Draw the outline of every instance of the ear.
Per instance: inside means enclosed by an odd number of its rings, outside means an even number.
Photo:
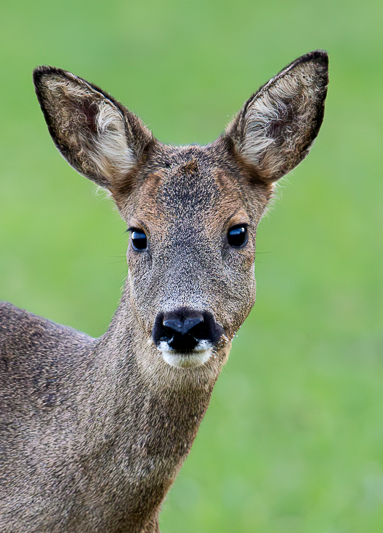
[[[231,143],[236,154],[248,165],[252,167],[258,177],[264,181],[271,182],[280,178],[301,162],[307,155],[319,131],[324,115],[324,103],[326,96],[328,80],[328,56],[326,52],[318,50],[301,57],[294,61],[262,87],[248,100],[225,132],[225,136]]]
[[[120,187],[124,186],[129,174],[137,164],[148,146],[153,140],[152,135],[138,118],[96,86],[92,85],[68,72],[56,68],[43,66],[34,70],[35,90],[52,138],[56,146],[66,160],[81,174],[113,192]]]

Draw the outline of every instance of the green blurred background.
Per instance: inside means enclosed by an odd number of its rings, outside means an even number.
[[[383,255],[382,251],[383,189],[381,149],[383,138],[383,2],[323,1],[118,1],[0,1],[0,63],[2,75],[0,90],[0,298],[98,337],[105,331],[118,302],[122,281],[126,274],[124,225],[110,201],[95,192],[94,185],[76,174],[58,154],[48,134],[33,91],[30,71],[38,64],[50,64],[67,69],[111,92],[144,120],[161,141],[177,144],[206,143],[215,139],[249,95],[294,58],[318,47],[330,53],[330,85],[324,125],[310,157],[281,183],[274,206],[259,226],[256,265],[258,292],[255,308],[234,342],[232,354],[216,386],[209,409],[187,462],[164,504],[160,527],[164,533],[258,532],[263,533],[364,533],[383,531]]]

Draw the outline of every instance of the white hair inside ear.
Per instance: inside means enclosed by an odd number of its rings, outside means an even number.
[[[100,102],[99,109],[96,119],[97,135],[95,141],[95,150],[88,154],[91,159],[98,168],[100,173],[110,182],[119,181],[123,180],[136,165],[137,159],[134,153],[127,143],[124,119],[119,111],[108,102]]]
[[[306,157],[317,135],[322,121],[328,80],[327,67],[328,58],[326,52],[316,51],[295,61],[265,85],[248,100],[241,111],[227,129],[226,134],[233,139],[237,154],[256,170],[259,176],[269,181],[275,181],[288,172]]]

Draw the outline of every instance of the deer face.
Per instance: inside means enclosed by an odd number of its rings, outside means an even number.
[[[131,303],[142,328],[158,349],[165,361],[174,366],[195,366],[205,363],[211,356],[217,344],[229,342],[251,309],[255,298],[254,264],[256,227],[267,201],[268,187],[261,184],[257,186],[247,183],[234,159],[229,156],[222,141],[207,147],[187,147],[178,149],[156,146],[148,157],[145,172],[137,179],[141,184],[126,199],[121,211],[130,231],[131,236],[127,254]]]
[[[163,145],[156,140],[138,118],[98,88],[71,74],[58,69],[42,67],[35,71],[36,91],[51,134],[56,145],[67,160],[76,170],[110,191],[128,227],[130,235],[127,257],[129,267],[128,282],[128,299],[141,333],[156,353],[171,366],[192,367],[203,365],[226,344],[230,344],[231,339],[250,311],[255,299],[254,261],[256,228],[270,198],[274,182],[293,168],[307,155],[322,122],[327,83],[327,54],[317,51],[296,60],[251,97],[220,138],[211,145],[176,148]]]

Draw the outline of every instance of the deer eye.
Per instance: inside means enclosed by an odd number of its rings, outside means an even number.
[[[239,225],[233,227],[229,229],[228,234],[228,241],[229,245],[235,248],[242,248],[247,244],[248,240],[248,236],[247,227],[244,225]]]
[[[147,247],[147,237],[143,231],[137,229],[133,229],[131,235],[131,241],[133,249],[137,251],[141,251],[146,249]]]

